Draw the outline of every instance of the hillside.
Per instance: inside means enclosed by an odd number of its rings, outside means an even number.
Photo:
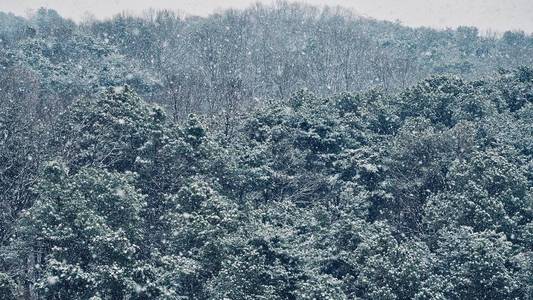
[[[44,8],[28,19],[0,12],[0,299],[465,299],[531,299],[533,295],[533,63],[533,37],[510,31],[499,37],[482,36],[473,28],[441,31],[367,19],[344,12],[283,3],[272,7],[255,6],[243,11],[227,11],[204,18],[180,17],[165,11],[148,13],[144,18],[121,15],[109,20],[74,23]]]
[[[87,95],[99,86],[127,83],[146,99],[165,105],[174,114],[182,117],[191,112],[203,112],[214,113],[252,106],[275,99],[286,98],[299,89],[306,88],[323,96],[343,92],[358,92],[378,87],[388,91],[398,91],[434,74],[457,74],[467,79],[477,79],[493,74],[500,68],[512,68],[533,63],[533,38],[521,32],[505,32],[499,37],[481,35],[476,28],[468,27],[442,31],[425,28],[412,29],[399,24],[363,18],[341,9],[319,9],[304,5],[279,2],[276,6],[255,6],[243,11],[225,11],[205,18],[180,16],[168,11],[147,11],[144,17],[121,15],[105,21],[94,20],[76,24],[59,16],[55,11],[40,9],[29,20],[5,14],[0,15],[0,37],[4,57],[13,57],[1,65],[20,64],[51,84],[58,97],[67,102],[80,95]]]

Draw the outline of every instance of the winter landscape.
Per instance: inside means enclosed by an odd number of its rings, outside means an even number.
[[[127,10],[100,17],[97,11],[74,18],[55,1],[30,1],[0,0],[0,300],[29,299],[217,299],[221,300],[256,299],[393,299],[533,299],[533,27],[509,24],[509,28],[479,28],[471,24],[412,25],[358,13],[357,8],[333,3],[259,2],[237,7],[220,5],[201,16],[183,12],[178,0],[169,8],[151,8],[147,0],[141,12]],[[485,2],[515,5],[514,10],[533,13],[533,4],[526,0]],[[21,14],[27,3],[44,3]]]

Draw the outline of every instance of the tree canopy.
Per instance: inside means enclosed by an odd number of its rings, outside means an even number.
[[[499,38],[481,36],[475,28],[461,27],[455,30],[412,29],[398,24],[359,18],[339,11],[282,3],[271,7],[257,5],[242,11],[228,11],[205,18],[185,18],[163,11],[140,17],[120,15],[110,20],[76,24],[45,8],[27,20],[0,12],[0,41],[0,295],[0,299],[450,299],[531,299],[533,295],[533,70],[531,66],[532,37],[512,31]]]

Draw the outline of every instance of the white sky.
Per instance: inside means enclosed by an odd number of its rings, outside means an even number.
[[[476,26],[483,30],[503,31],[507,30],[520,29],[533,34],[533,0],[303,0],[306,4],[334,6],[338,5],[353,9],[357,13],[375,18],[393,21],[399,19],[404,25],[417,26],[428,26],[437,28],[454,27],[461,25],[469,25]],[[25,15],[29,10],[41,7],[47,7],[55,9],[62,15],[80,21],[87,12],[99,18],[105,18],[125,10],[134,13],[139,13],[148,8],[169,8],[188,14],[205,16],[216,10],[230,7],[239,8],[244,8],[255,2],[272,3],[272,0],[257,1],[253,0],[0,0],[0,11],[12,12],[19,15]]]

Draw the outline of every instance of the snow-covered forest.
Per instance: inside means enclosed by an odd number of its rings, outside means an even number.
[[[256,4],[244,10],[225,10],[203,17],[181,15],[169,10],[149,10],[140,16],[123,13],[110,19],[87,19],[77,23],[50,9],[40,9],[24,17],[0,11],[0,299],[225,299],[533,299],[533,35],[516,30],[488,35],[466,25],[453,29],[414,28],[360,16],[342,8],[323,8],[284,2],[269,5]]]

